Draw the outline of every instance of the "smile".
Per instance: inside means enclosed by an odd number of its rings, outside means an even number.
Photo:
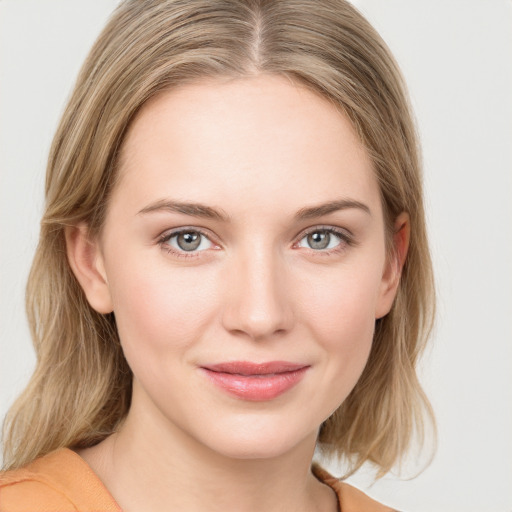
[[[214,384],[228,393],[242,399],[252,401],[264,401],[271,400],[291,389],[303,378],[310,365],[306,365],[279,361],[260,364],[240,361],[204,366],[200,368]]]

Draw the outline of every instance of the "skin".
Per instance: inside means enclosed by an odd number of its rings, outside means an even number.
[[[96,446],[80,452],[125,511],[203,510],[272,511],[336,511],[334,492],[314,478],[309,470],[319,427],[344,400],[358,380],[370,352],[375,320],[388,313],[395,295],[408,242],[409,224],[405,213],[396,220],[393,258],[386,258],[384,221],[378,186],[369,159],[348,120],[327,101],[282,77],[262,75],[238,80],[206,80],[164,93],[146,103],[130,128],[121,154],[120,179],[112,194],[101,236],[91,241],[85,223],[66,230],[69,261],[93,308],[102,313],[114,311],[124,352],[134,374],[133,404],[121,430]],[[230,395],[206,378],[201,366],[228,361],[266,362],[279,360],[307,365],[305,375],[294,387],[272,400],[252,401]],[[183,251],[172,231],[184,227],[206,234],[196,251]],[[178,211],[162,206],[170,201],[206,205],[226,219],[198,215],[198,210]],[[342,200],[344,208],[296,216],[305,209]],[[310,233],[329,238],[328,248],[312,248]]]

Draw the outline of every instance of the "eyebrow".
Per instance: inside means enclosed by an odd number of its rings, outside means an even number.
[[[194,217],[218,220],[225,222],[229,221],[229,216],[221,210],[212,207],[197,203],[183,202],[165,200],[161,200],[144,208],[137,213],[144,214],[161,211],[166,211],[180,213]]]
[[[165,211],[180,213],[194,217],[212,219],[227,222],[230,220],[230,216],[220,209],[198,203],[182,202],[167,200],[160,200],[140,210],[137,214],[145,214],[154,212]],[[340,199],[300,209],[294,216],[295,220],[305,220],[324,216],[337,211],[349,209],[359,209],[371,216],[370,208],[365,204],[355,200],[347,199]]]
[[[371,211],[369,207],[363,203],[355,200],[347,199],[340,199],[317,205],[300,209],[295,215],[295,220],[304,220],[324,216],[337,211],[349,209],[358,209],[363,211],[371,216]]]

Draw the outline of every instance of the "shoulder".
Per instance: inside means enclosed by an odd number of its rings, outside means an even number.
[[[392,509],[374,500],[357,488],[334,477],[315,463],[312,468],[313,473],[319,480],[332,488],[336,492],[342,512],[397,512]]]
[[[65,487],[58,477],[59,469],[67,465],[68,454],[63,450],[59,450],[33,462],[27,466],[19,469],[0,473],[0,512],[17,512],[41,509],[58,510],[77,510],[67,492]]]
[[[0,473],[0,512],[33,512],[37,511],[68,512],[72,511],[87,512],[100,509],[105,512],[120,512],[119,508],[97,477],[82,459],[76,453],[64,447],[34,461],[23,468]]]

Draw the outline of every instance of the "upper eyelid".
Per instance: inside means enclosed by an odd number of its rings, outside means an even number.
[[[185,226],[177,228],[169,229],[164,231],[156,237],[159,241],[171,238],[182,233],[191,232],[197,232],[209,239],[210,241],[214,242],[215,236],[212,236],[211,232],[202,228],[194,226]]]
[[[206,237],[211,242],[217,245],[221,245],[216,236],[209,230],[196,226],[184,226],[175,228],[164,231],[157,237],[158,241],[162,242],[167,240],[184,232],[195,231]],[[296,243],[306,236],[317,231],[327,231],[333,233],[338,236],[348,238],[353,238],[353,233],[346,228],[342,228],[338,226],[326,225],[315,225],[301,230],[293,239],[293,243]]]
[[[355,235],[348,229],[334,226],[326,225],[313,226],[313,227],[302,230],[296,238],[300,240],[303,237],[315,232],[320,231],[327,231],[335,234],[341,236],[345,235],[346,237],[351,238]]]
[[[298,244],[305,238],[312,233],[319,232],[327,232],[334,235],[340,240],[336,247],[328,249],[322,249],[318,250],[314,249],[305,249],[310,250],[317,254],[329,255],[335,253],[348,246],[353,246],[357,244],[352,233],[345,229],[332,226],[326,226],[322,227],[316,227],[302,231],[300,235],[295,239],[296,241],[292,244],[297,249]]]
[[[188,225],[178,227],[166,229],[158,236],[169,235],[189,231],[196,231],[208,237],[211,232],[209,229],[198,226]],[[300,236],[301,234],[306,233],[323,230],[330,231],[340,231],[345,232],[352,235],[351,231],[346,228],[330,225],[324,225],[320,224],[318,225],[314,225],[307,228],[302,229],[296,236]]]

